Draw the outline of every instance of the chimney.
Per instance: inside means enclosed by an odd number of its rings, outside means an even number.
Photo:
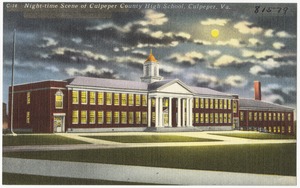
[[[254,96],[255,100],[261,100],[261,83],[258,81],[254,81]]]

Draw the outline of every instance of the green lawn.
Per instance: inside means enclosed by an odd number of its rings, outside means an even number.
[[[83,179],[75,178],[55,177],[44,176],[32,175],[17,174],[9,173],[3,173],[2,179],[4,185],[145,185],[147,184],[143,183],[126,182],[114,181],[103,180]]]
[[[221,141],[219,140],[207,139],[191,137],[183,136],[163,135],[146,135],[144,136],[85,136],[85,137],[97,139],[112,141],[116,142],[129,143],[153,143],[172,142],[197,142],[216,141]]]
[[[273,134],[269,133],[251,132],[252,133],[246,132],[248,133],[209,133],[212,135],[228,136],[231,137],[245,138],[252,139],[296,139],[296,136],[287,135]]]
[[[296,176],[296,144],[259,144],[255,145],[237,145],[215,146],[171,147],[128,148],[108,149],[85,150],[63,151],[49,151],[21,152],[3,153],[3,157],[14,157],[36,159],[43,159],[67,161],[90,162],[99,163],[122,164],[160,167],[164,167],[190,169],[209,170],[236,172],[285,175]]]
[[[54,145],[73,144],[88,144],[85,142],[57,135],[40,135],[36,134],[38,135],[24,135],[12,136],[4,135],[3,138],[3,146],[12,146],[31,145]]]

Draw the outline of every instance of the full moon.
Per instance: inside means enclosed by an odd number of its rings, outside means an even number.
[[[219,30],[218,29],[215,29],[211,30],[211,36],[215,38],[217,38],[219,35]]]

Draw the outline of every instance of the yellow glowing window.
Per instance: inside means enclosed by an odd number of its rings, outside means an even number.
[[[93,109],[91,112],[90,110],[89,117],[89,123],[91,124],[95,124],[95,112]]]
[[[254,112],[254,119],[253,117],[254,121],[257,121],[257,112]]]
[[[115,124],[119,124],[120,122],[119,113],[120,112],[116,111],[114,113],[114,122]]]
[[[202,98],[200,98],[200,108],[204,108],[204,99]]]
[[[151,106],[154,107],[155,107],[156,100],[154,99],[156,98],[152,98],[151,101]]]
[[[281,132],[280,127],[279,125],[277,128],[278,133],[280,133]]]
[[[228,100],[228,109],[231,109],[231,100]]]
[[[95,93],[96,92],[89,92],[90,96],[90,104],[96,104]]]
[[[209,107],[209,99],[207,98],[205,98],[205,108],[208,109]]]
[[[264,121],[267,121],[267,113],[266,112],[262,113],[264,114]]]
[[[215,113],[214,116],[214,122],[216,123],[220,122],[219,121],[218,113]]]
[[[127,104],[127,94],[123,93],[121,95],[121,101],[122,99],[121,103],[122,101],[122,106],[126,106]],[[127,120],[126,119],[126,121],[127,121]]]
[[[87,104],[87,91],[81,91],[81,104]]]
[[[214,123],[214,114],[212,113],[210,113],[210,123]]]
[[[73,110],[72,113],[72,124],[78,124],[78,110]]]
[[[212,99],[210,99],[210,109],[213,109],[214,107],[214,100]]]
[[[219,100],[217,99],[215,99],[215,109],[218,109],[219,107],[219,106],[218,103],[219,105]]]
[[[30,124],[30,112],[28,110],[26,113],[26,123],[29,124]]]
[[[233,113],[237,113],[237,101],[235,99],[233,102]]]
[[[227,110],[227,99],[224,100],[224,106],[223,104],[225,110],[226,108]]]
[[[277,132],[276,127],[273,127],[273,132],[276,133]]]
[[[152,112],[152,123],[155,123],[156,116],[155,112]]]
[[[223,114],[221,112],[219,115],[219,122],[222,123],[223,123]]]
[[[60,109],[64,108],[63,107],[63,93],[61,91],[57,91],[55,95],[55,108]]]
[[[112,112],[111,111],[107,111],[106,114],[106,124],[111,124],[112,122]]]
[[[199,108],[199,98],[195,98],[195,108]]]
[[[98,111],[98,124],[103,124],[103,116],[104,112],[102,111]]]
[[[81,112],[81,124],[86,124],[87,122],[87,112],[88,111],[84,110],[82,111]]]
[[[232,123],[232,114],[230,113],[228,113],[228,123]]]
[[[30,104],[31,98],[31,93],[29,92],[27,92],[27,104]]]
[[[164,98],[163,101],[163,105],[164,107],[168,107],[169,103],[169,100]]]
[[[112,93],[106,93],[106,105],[111,105],[112,103]]]
[[[269,121],[272,121],[272,113],[268,113],[268,117]]]
[[[253,117],[252,116],[252,112],[248,112],[248,120],[251,121],[252,121]]]
[[[72,104],[78,104],[79,92],[77,91],[72,91]]]
[[[278,113],[277,116],[277,120],[280,121],[281,121],[281,113]]]
[[[114,93],[114,104],[115,106],[119,105],[119,93]]]
[[[291,113],[288,113],[288,121],[291,121]]]
[[[223,117],[224,115],[224,123],[227,123],[227,113],[224,113]]]
[[[281,129],[282,133],[285,133],[285,127],[283,125]]]
[[[209,123],[209,113],[205,113],[205,123]]]
[[[204,123],[204,114],[202,113],[200,113],[200,123]]]
[[[123,124],[127,124],[127,112],[122,111],[121,114],[121,123]]]
[[[272,127],[269,127],[269,131],[271,134],[272,130]]]
[[[135,115],[135,123],[137,124],[141,124],[141,112],[136,112]]]
[[[199,113],[195,113],[195,123],[199,123]]]
[[[219,102],[219,109],[223,109],[223,99],[220,99]]]
[[[103,105],[104,104],[103,99],[103,92],[99,92],[98,95],[98,105]]]
[[[142,124],[147,124],[147,112],[142,112]]]
[[[133,124],[134,120],[134,113],[133,112],[129,112],[128,116],[129,116],[128,120],[129,118],[129,124]]]
[[[258,116],[259,121],[262,121],[262,112],[260,112],[259,111]]]
[[[142,106],[147,106],[147,95],[142,95]]]
[[[128,94],[128,102],[129,100],[128,104],[129,102],[129,106],[133,106],[134,102],[134,101],[133,97],[134,99],[133,94]]]
[[[281,114],[282,120],[283,121],[285,121],[285,114],[283,113]]]
[[[141,98],[140,95],[136,94],[135,97],[135,104],[136,106],[140,106],[141,102]]]
[[[291,133],[292,129],[291,126],[288,126],[288,133]]]
[[[273,113],[273,121],[276,121],[276,113]]]
[[[244,121],[244,112],[240,112],[240,121]]]

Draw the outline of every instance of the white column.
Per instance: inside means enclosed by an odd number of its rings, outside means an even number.
[[[159,126],[162,127],[163,127],[163,106],[162,99],[164,98],[160,97],[159,100]]]
[[[193,126],[193,98],[190,99],[190,105],[191,103],[190,108],[190,126]]]
[[[168,116],[169,114],[168,119],[169,119],[168,126],[171,127],[172,127],[172,97],[168,97],[170,98],[167,100],[169,100],[168,105],[169,103]]]
[[[177,110],[177,127],[181,127],[181,98],[178,98],[177,103],[178,101]]]
[[[151,110],[151,104],[152,106],[151,101],[151,97],[148,97],[148,105],[147,103],[148,107],[148,127],[151,127],[151,116],[152,118],[151,113],[152,115]]]
[[[187,118],[186,123],[187,121],[186,125],[187,127],[190,126],[190,118],[189,120],[190,114],[190,100],[188,97],[186,100],[186,104]]]
[[[183,99],[182,102],[182,127],[185,127],[186,126],[185,117],[185,111],[186,103],[186,99]]]
[[[159,110],[158,107],[159,107],[158,104],[159,106],[158,101],[158,97],[155,97],[155,127],[158,127],[158,118],[159,120],[158,111]]]

